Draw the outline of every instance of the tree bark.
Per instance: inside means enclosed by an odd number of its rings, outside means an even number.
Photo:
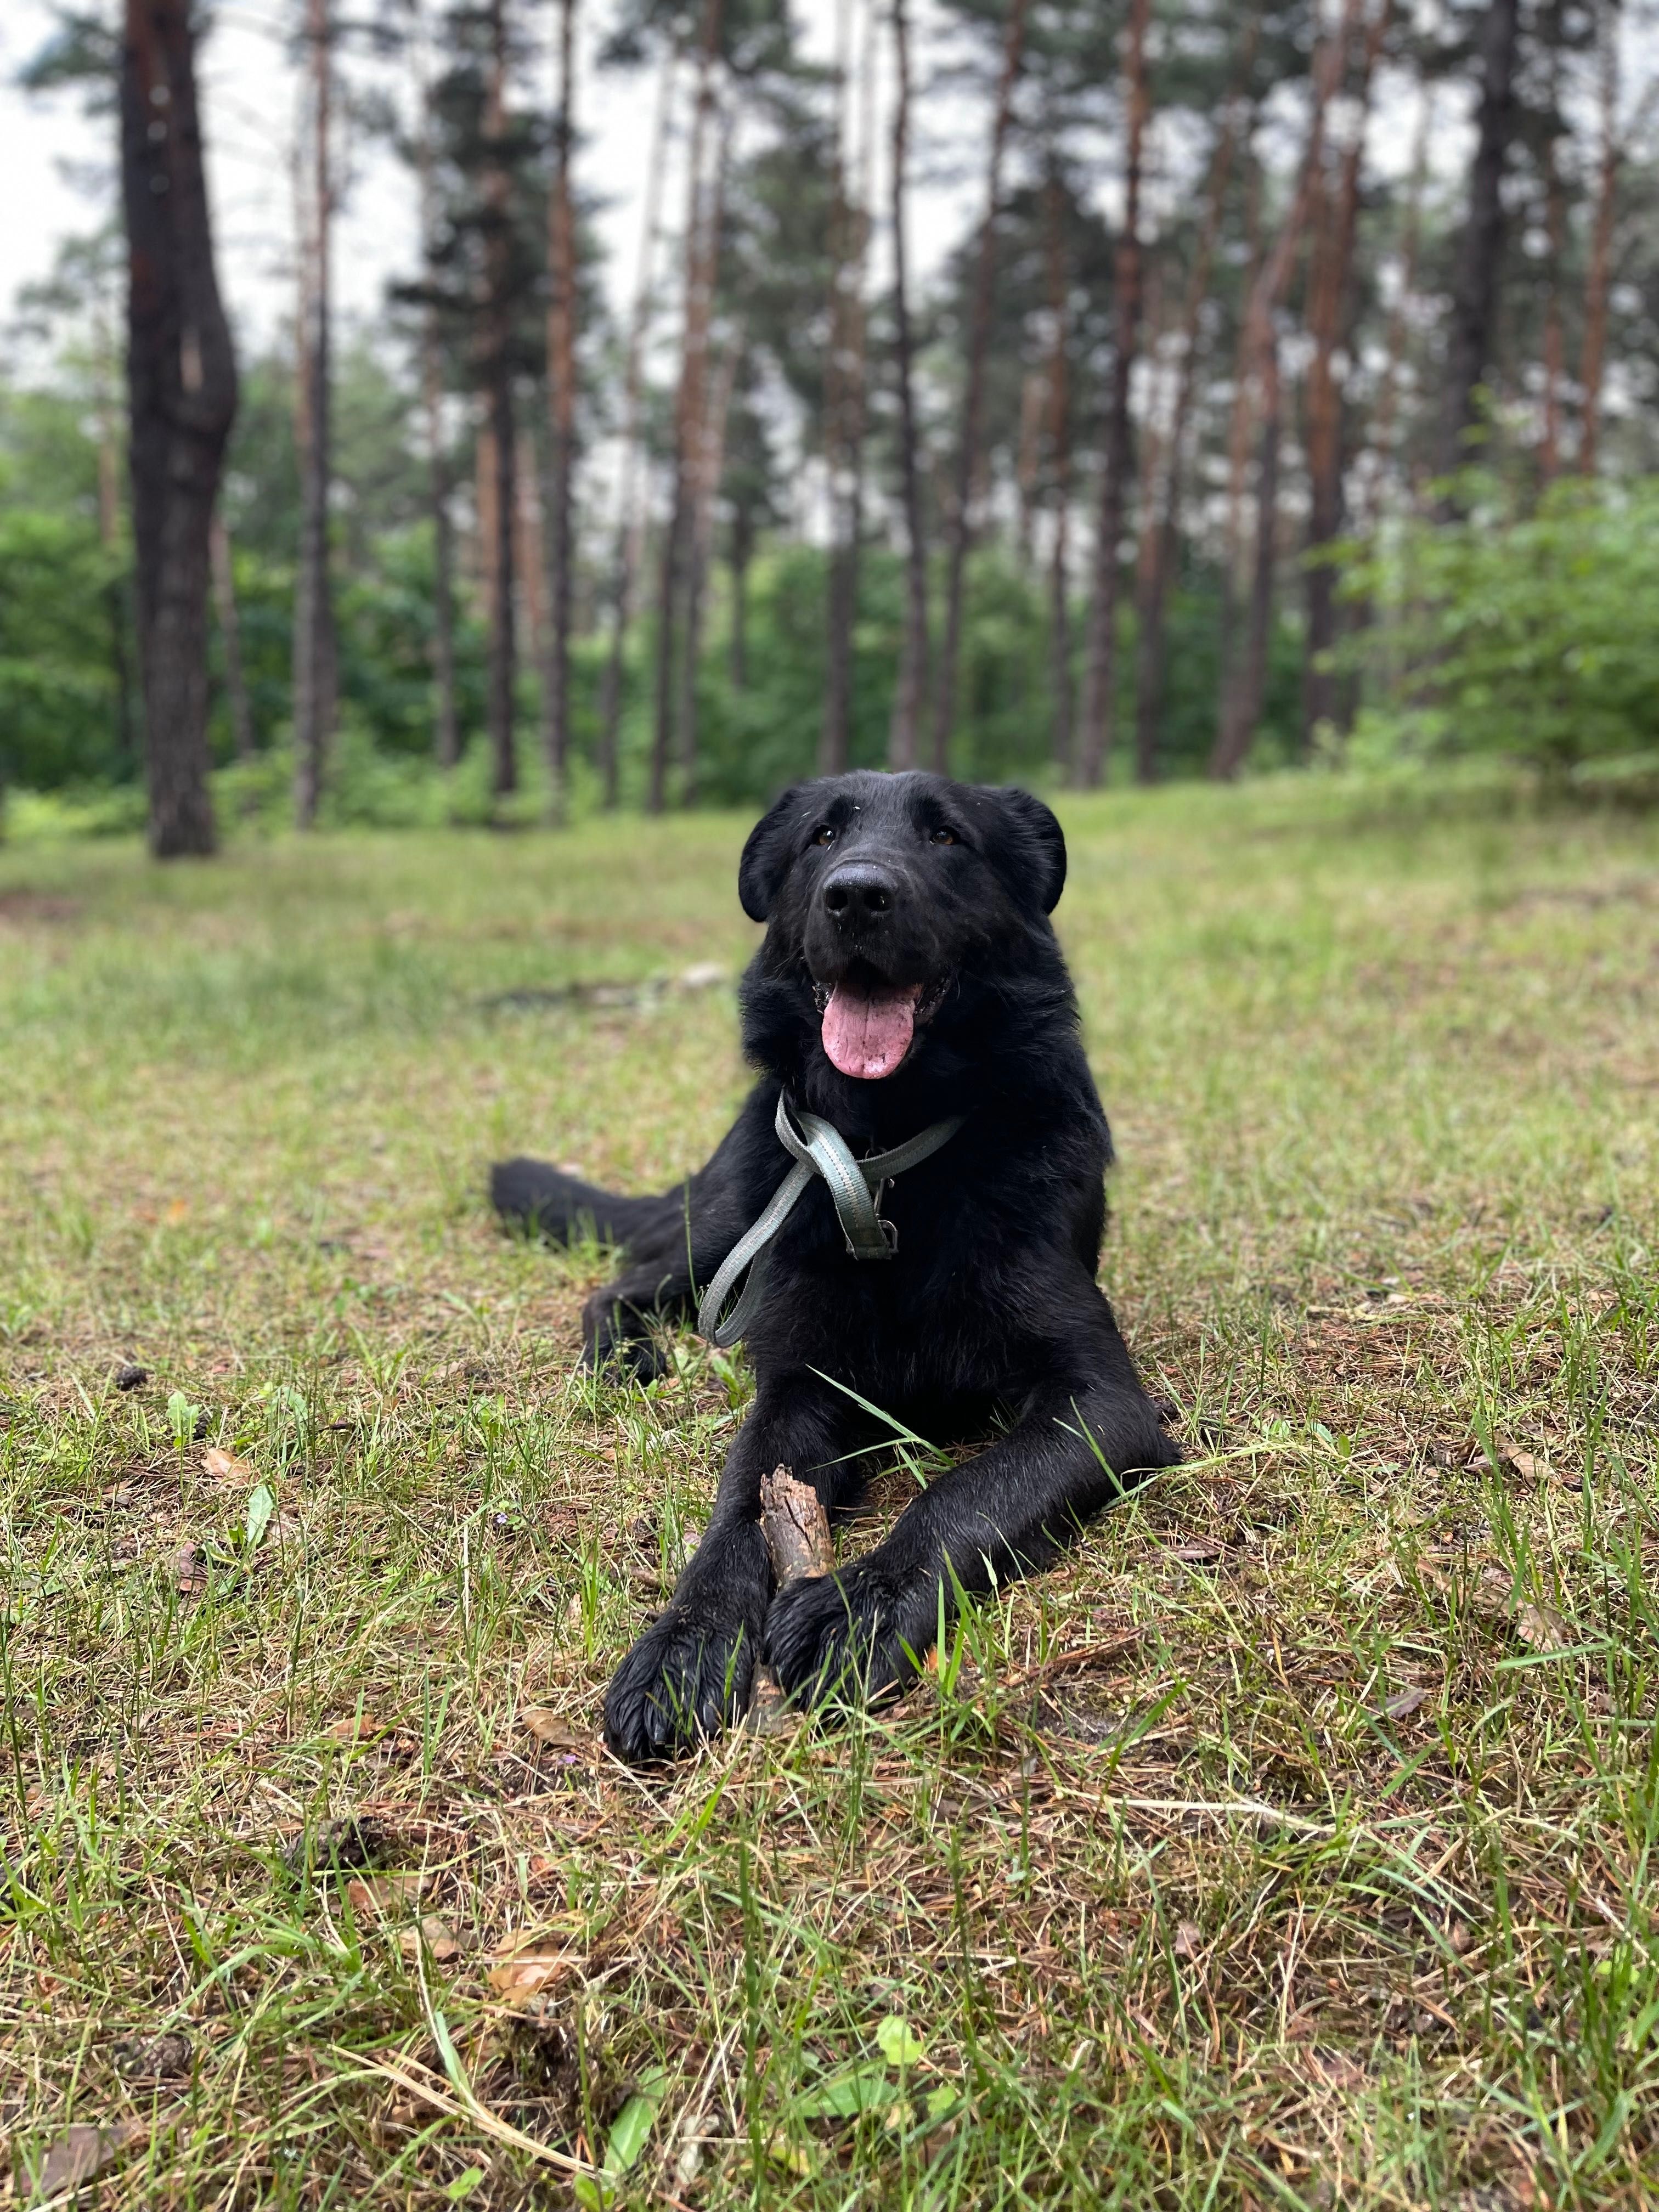
[[[210,550],[213,594],[225,661],[226,689],[237,760],[245,763],[253,758],[256,749],[253,720],[241,653],[239,613],[235,594],[230,538],[222,515],[216,510],[210,529]]]
[[[1114,352],[1105,428],[1077,781],[1082,787],[1095,787],[1105,774],[1113,740],[1115,715],[1117,619],[1121,574],[1121,553],[1129,479],[1133,463],[1130,397],[1140,325],[1143,262],[1139,231],[1141,171],[1149,104],[1146,52],[1150,0],[1131,0],[1125,52],[1125,209],[1114,268]]]
[[[505,0],[489,0],[490,64],[484,117],[486,157],[483,194],[484,296],[483,319],[483,378],[492,476],[489,521],[491,540],[488,562],[489,640],[487,711],[493,758],[492,792],[498,799],[516,791],[518,781],[515,729],[516,652],[515,578],[516,432],[514,397],[511,280],[511,185],[507,160],[507,88],[508,61]]]
[[[1161,490],[1145,523],[1151,536],[1137,605],[1136,748],[1138,769],[1146,781],[1156,774],[1164,702],[1165,627],[1168,596],[1178,559],[1181,482],[1186,441],[1196,388],[1202,311],[1206,299],[1240,132],[1240,89],[1235,89],[1224,109],[1206,180],[1205,209],[1182,307],[1179,362]],[[1235,76],[1238,87],[1249,82],[1261,23],[1259,9],[1249,19]]]
[[[652,318],[656,245],[659,224],[662,175],[678,53],[670,46],[663,57],[646,176],[640,257],[626,352],[621,433],[622,459],[611,593],[611,629],[602,694],[599,763],[604,805],[614,809],[619,796],[619,735],[623,659],[638,562],[636,520],[641,453],[640,418],[644,350]]]
[[[714,495],[724,468],[726,422],[738,359],[738,347],[732,347],[716,368],[695,455],[686,573],[684,649],[680,665],[677,732],[681,775],[680,804],[688,807],[697,803],[699,775],[697,678],[700,665],[707,586],[711,558]]]
[[[122,179],[129,265],[127,372],[139,659],[145,708],[150,850],[159,858],[212,853],[216,833],[208,780],[206,638],[210,525],[226,442],[235,415],[238,386],[231,340],[216,282],[204,171],[189,0],[126,0],[120,90]]]
[[[1400,289],[1389,320],[1383,368],[1373,426],[1373,446],[1380,483],[1392,459],[1401,384],[1408,341],[1410,306],[1415,293],[1421,238],[1423,206],[1428,176],[1428,155],[1434,105],[1432,89],[1426,85],[1421,87],[1401,251]]]
[[[420,358],[422,402],[428,450],[428,496],[433,528],[433,631],[431,653],[434,683],[434,750],[438,766],[446,772],[456,766],[459,753],[454,644],[454,553],[448,465],[443,421],[443,369],[441,336],[435,288],[437,207],[433,140],[432,95],[428,75],[426,21],[419,13],[416,25],[419,71],[416,95],[419,135],[416,149],[420,202],[419,211],[428,296],[422,313]]]
[[[1048,567],[1050,689],[1052,706],[1051,750],[1054,764],[1065,775],[1072,769],[1073,695],[1069,596],[1069,527],[1072,490],[1072,466],[1069,353],[1071,335],[1070,276],[1064,240],[1062,192],[1057,162],[1050,159],[1043,194],[1046,278],[1051,326],[1046,390],[1050,503],[1054,518]]]
[[[1449,476],[1468,460],[1471,435],[1480,428],[1484,409],[1483,392],[1492,352],[1507,225],[1503,199],[1504,179],[1520,114],[1514,88],[1518,46],[1520,0],[1490,0],[1482,26],[1480,91],[1476,118],[1477,142],[1470,174],[1468,212],[1457,259],[1450,313],[1441,457],[1442,473]]]
[[[871,0],[859,79],[858,152],[850,183],[838,152],[836,266],[831,322],[830,484],[833,535],[829,584],[825,708],[819,744],[819,773],[839,774],[848,765],[853,684],[852,653],[861,547],[866,368],[865,289],[871,229],[870,194],[876,22],[874,0]]]
[[[896,76],[890,163],[890,218],[894,279],[894,361],[898,403],[901,497],[905,525],[905,620],[889,742],[889,765],[897,771],[915,767],[929,675],[927,553],[922,506],[914,375],[914,338],[908,295],[907,210],[911,79],[907,0],[892,0],[891,15]]]
[[[692,476],[699,426],[702,424],[716,243],[708,214],[712,193],[704,178],[708,138],[718,99],[715,79],[723,20],[723,0],[705,0],[699,43],[698,82],[688,168],[684,325],[675,422],[670,514],[662,548],[656,646],[656,702],[647,798],[648,811],[659,813],[666,805],[669,769],[674,749],[675,671],[679,613],[693,556]]]
[[[574,550],[573,500],[574,464],[576,285],[577,275],[571,167],[574,132],[574,28],[577,0],[559,0],[560,98],[555,122],[554,173],[549,202],[547,352],[549,416],[549,486],[546,518],[547,617],[543,677],[543,736],[549,781],[549,816],[556,822],[562,817],[569,744],[569,690]]]
[[[1242,768],[1253,742],[1265,695],[1277,553],[1280,407],[1280,373],[1275,318],[1289,283],[1323,167],[1328,106],[1340,82],[1343,62],[1359,18],[1361,0],[1346,0],[1340,24],[1322,38],[1313,57],[1307,143],[1292,198],[1270,252],[1267,254],[1249,290],[1240,345],[1240,377],[1234,428],[1247,432],[1253,392],[1261,428],[1256,492],[1256,535],[1245,650],[1224,672],[1221,711],[1209,771],[1216,779],[1229,780]]]
[[[1542,340],[1543,416],[1539,458],[1540,483],[1546,488],[1559,472],[1561,452],[1561,399],[1565,368],[1563,300],[1567,229],[1566,188],[1559,152],[1559,133],[1553,126],[1560,118],[1562,26],[1560,0],[1548,10],[1550,54],[1550,127],[1543,143],[1542,161],[1548,255],[1548,276]]]
[[[955,506],[949,543],[944,634],[937,679],[932,732],[932,761],[935,773],[946,773],[954,722],[966,564],[972,536],[986,365],[991,336],[996,264],[996,227],[1000,199],[1002,163],[1012,118],[1013,94],[1023,53],[1029,0],[1010,0],[988,161],[987,203],[980,238],[969,325],[960,439],[955,476]]]
[[[1588,477],[1596,474],[1612,264],[1612,248],[1622,152],[1618,127],[1619,69],[1619,22],[1617,0],[1602,0],[1599,11],[1601,154],[1590,256],[1586,283],[1582,366],[1583,412],[1577,463],[1580,472]]]
[[[1336,578],[1328,555],[1344,525],[1344,390],[1336,367],[1336,354],[1347,332],[1351,314],[1360,183],[1376,65],[1392,22],[1393,0],[1382,0],[1359,44],[1357,76],[1350,85],[1358,112],[1340,159],[1334,192],[1319,179],[1322,217],[1309,284],[1307,321],[1314,345],[1306,391],[1306,436],[1310,502],[1304,571],[1306,616],[1302,744],[1306,755],[1319,726],[1340,721],[1340,679],[1328,663],[1337,643]]]
[[[293,684],[295,821],[301,830],[313,827],[325,781],[336,720],[337,656],[329,548],[329,501],[331,475],[331,239],[333,202],[330,140],[332,121],[332,36],[329,0],[307,0],[305,34],[309,67],[308,169],[301,187],[300,264],[301,283],[299,389],[301,522],[294,623]]]

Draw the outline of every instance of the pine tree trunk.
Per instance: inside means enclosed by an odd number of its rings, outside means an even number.
[[[1540,484],[1547,488],[1559,472],[1561,454],[1561,399],[1565,355],[1563,302],[1567,226],[1566,188],[1561,166],[1557,132],[1552,128],[1545,137],[1541,158],[1544,181],[1548,269],[1542,343],[1543,396],[1539,466]],[[1550,111],[1553,118],[1559,116],[1561,81],[1560,47],[1562,27],[1559,0],[1548,12],[1551,58]]]
[[[574,552],[573,493],[574,472],[576,264],[571,165],[573,144],[575,0],[559,0],[560,99],[555,123],[555,166],[549,204],[547,352],[549,413],[549,459],[546,533],[548,620],[543,674],[543,738],[549,778],[549,812],[555,822],[562,817],[569,744],[569,691]]]
[[[1097,786],[1106,771],[1114,736],[1115,714],[1117,622],[1121,574],[1121,549],[1133,457],[1130,398],[1141,317],[1143,266],[1139,218],[1144,143],[1149,109],[1146,50],[1150,0],[1131,0],[1125,55],[1125,210],[1114,269],[1114,352],[1105,428],[1077,781],[1084,788]]]
[[[512,307],[510,288],[510,181],[506,161],[507,51],[505,0],[490,0],[489,13],[491,52],[484,125],[487,157],[484,191],[483,379],[493,477],[489,504],[489,553],[488,721],[493,756],[492,792],[498,799],[516,791],[518,781],[515,729],[516,653],[515,588],[516,427],[514,403]]]
[[[688,808],[697,801],[699,776],[697,679],[700,667],[708,581],[711,563],[714,498],[723,471],[727,420],[738,359],[736,345],[728,349],[712,378],[707,414],[696,453],[686,593],[685,647],[680,671],[680,694],[677,719],[681,775],[680,803]],[[716,228],[720,220],[717,206],[724,193],[717,194]]]
[[[712,195],[703,175],[717,98],[715,78],[723,18],[723,0],[705,0],[699,46],[698,82],[688,172],[684,325],[675,424],[669,521],[663,542],[657,625],[655,719],[647,797],[648,811],[659,813],[666,805],[669,768],[674,750],[675,670],[680,611],[694,556],[691,477],[698,429],[703,420],[708,330],[712,309],[714,244],[707,209]]]
[[[210,531],[210,550],[213,594],[225,661],[226,687],[237,760],[245,763],[253,758],[256,749],[253,720],[242,658],[238,606],[235,595],[230,537],[222,515],[216,511]]]
[[[1470,174],[1468,212],[1457,258],[1450,313],[1441,457],[1441,472],[1449,476],[1469,460],[1471,434],[1479,432],[1485,412],[1483,393],[1492,354],[1507,225],[1502,191],[1510,149],[1518,128],[1521,110],[1514,91],[1519,38],[1520,0],[1490,0],[1482,25],[1480,90],[1476,118],[1477,143]]]
[[[937,677],[932,732],[932,764],[936,773],[946,773],[954,722],[967,556],[970,549],[979,462],[980,424],[994,298],[997,232],[1003,160],[1012,118],[1013,94],[1023,52],[1029,0],[1010,0],[988,155],[986,210],[981,233],[969,334],[960,439],[955,477],[955,507],[949,542],[944,635]]]
[[[1072,768],[1073,694],[1069,595],[1069,527],[1072,492],[1072,466],[1069,356],[1071,336],[1070,283],[1063,229],[1063,200],[1057,167],[1051,159],[1045,183],[1043,209],[1046,275],[1051,327],[1046,389],[1049,475],[1048,495],[1054,517],[1048,576],[1049,610],[1048,640],[1052,722],[1051,747],[1054,764],[1064,774]]]
[[[434,684],[434,753],[438,766],[446,772],[456,764],[459,751],[454,650],[453,533],[449,506],[450,486],[443,421],[443,362],[436,290],[437,208],[427,21],[417,3],[414,27],[417,129],[415,155],[419,191],[419,216],[426,298],[422,314],[420,344],[421,390],[428,453],[428,498],[433,529],[433,629],[431,654]]]
[[[1197,381],[1200,327],[1239,136],[1238,94],[1228,100],[1209,164],[1203,222],[1196,244],[1183,305],[1176,388],[1171,414],[1162,489],[1148,521],[1150,545],[1137,605],[1136,759],[1151,773],[1155,769],[1163,714],[1167,604],[1179,554],[1181,481],[1185,447]],[[1248,82],[1261,21],[1259,11],[1249,20],[1237,76]]]
[[[835,292],[832,302],[832,372],[831,504],[835,529],[830,570],[825,708],[819,747],[820,774],[840,774],[848,763],[853,684],[852,653],[861,546],[866,367],[865,287],[871,229],[869,192],[872,152],[872,118],[876,24],[874,0],[870,1],[860,81],[858,155],[851,183],[838,161]]]
[[[188,0],[126,0],[120,90],[122,180],[129,267],[127,374],[139,662],[145,709],[150,849],[157,858],[212,853],[216,836],[209,782],[206,657],[210,526],[224,450],[235,413],[238,386],[230,335],[216,284],[202,153]]]
[[[752,553],[752,539],[746,513],[740,511],[733,519],[729,549],[729,565],[731,599],[731,621],[729,641],[729,682],[734,694],[743,694],[748,685],[747,632],[748,622],[748,578]]]
[[[1389,320],[1381,382],[1373,422],[1372,441],[1380,485],[1393,458],[1399,396],[1409,335],[1409,312],[1415,290],[1421,238],[1423,206],[1428,176],[1428,156],[1434,105],[1431,87],[1421,87],[1406,204],[1399,291]]]
[[[1599,27],[1601,47],[1600,100],[1601,146],[1590,258],[1586,283],[1582,364],[1583,416],[1577,461],[1580,472],[1588,477],[1596,473],[1612,264],[1612,249],[1621,154],[1618,127],[1619,65],[1619,24],[1617,0],[1601,0]]]
[[[1357,79],[1349,86],[1358,112],[1340,163],[1334,194],[1319,180],[1322,218],[1309,284],[1307,320],[1314,347],[1307,381],[1305,437],[1309,475],[1310,509],[1304,570],[1306,617],[1302,743],[1304,754],[1310,751],[1317,728],[1340,721],[1341,683],[1328,663],[1337,643],[1336,579],[1328,555],[1343,526],[1344,393],[1336,369],[1336,356],[1350,320],[1361,174],[1376,64],[1392,21],[1392,0],[1382,0],[1360,45]]]
[[[330,139],[332,124],[332,27],[328,0],[307,0],[305,32],[310,76],[308,170],[301,190],[304,217],[300,232],[301,302],[300,331],[301,524],[294,624],[293,684],[295,820],[301,830],[313,827],[322,793],[336,720],[336,643],[329,548],[329,501],[331,476],[331,236],[333,206]]]
[[[890,227],[894,276],[894,355],[898,405],[900,483],[905,527],[905,620],[889,742],[889,765],[896,770],[913,769],[916,763],[929,675],[927,547],[922,506],[914,375],[914,340],[908,296],[907,211],[910,97],[910,60],[907,0],[891,0],[896,79],[890,161]]]
[[[626,354],[621,434],[622,461],[611,592],[611,629],[601,699],[599,763],[604,805],[614,809],[619,796],[619,737],[624,653],[638,562],[636,521],[641,456],[640,418],[644,350],[652,318],[655,255],[660,215],[661,184],[678,54],[672,46],[663,57],[646,176],[640,258]]]
[[[1328,105],[1340,86],[1344,60],[1360,18],[1361,0],[1346,0],[1340,24],[1322,39],[1313,57],[1307,143],[1294,193],[1273,244],[1249,289],[1240,344],[1240,374],[1234,430],[1248,425],[1253,397],[1261,431],[1256,496],[1256,532],[1245,649],[1224,665],[1222,700],[1209,772],[1218,779],[1230,779],[1242,768],[1253,742],[1265,695],[1279,532],[1278,509],[1280,422],[1280,374],[1275,318],[1287,288],[1323,170]]]
[[[1270,335],[1259,365],[1261,440],[1256,490],[1257,520],[1255,556],[1244,647],[1228,697],[1227,710],[1212,759],[1211,775],[1218,780],[1231,780],[1243,767],[1259,723],[1265,692],[1272,627],[1277,549],[1279,449],[1281,433],[1280,384],[1276,337]]]

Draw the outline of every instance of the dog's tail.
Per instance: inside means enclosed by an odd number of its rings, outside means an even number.
[[[630,1198],[601,1189],[547,1163],[520,1157],[494,1165],[490,1177],[490,1199],[496,1211],[507,1220],[565,1245],[592,1234],[603,1243],[624,1246],[635,1242],[644,1234],[680,1217],[684,1195],[679,1188],[659,1195]]]

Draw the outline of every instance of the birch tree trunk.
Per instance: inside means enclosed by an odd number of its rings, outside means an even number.
[[[890,221],[894,274],[894,356],[898,402],[901,496],[905,524],[905,621],[889,743],[889,765],[896,771],[915,767],[929,673],[927,546],[922,506],[914,375],[914,342],[908,296],[907,219],[909,118],[911,94],[910,57],[907,0],[892,0],[891,17],[896,79],[890,161]]]
[[[955,500],[948,553],[944,635],[938,672],[932,732],[932,765],[937,773],[946,773],[954,722],[966,564],[972,538],[986,364],[991,335],[996,264],[996,228],[1000,200],[1002,165],[1012,118],[1013,94],[1022,58],[1029,0],[1009,0],[1000,70],[995,100],[988,165],[986,210],[981,232],[969,333],[960,440],[955,476]]]
[[[128,252],[127,367],[137,636],[145,712],[149,848],[158,859],[212,853],[216,834],[208,781],[206,645],[210,526],[224,451],[237,406],[237,380],[231,340],[216,283],[197,100],[193,33],[188,0],[126,0],[119,92],[122,190]]]
[[[1131,0],[1125,52],[1125,210],[1114,270],[1114,352],[1105,428],[1077,781],[1084,788],[1097,786],[1106,770],[1115,728],[1116,630],[1121,575],[1121,544],[1133,457],[1130,400],[1141,317],[1143,261],[1139,234],[1141,170],[1149,106],[1146,47],[1151,0]]]
[[[576,0],[559,0],[559,103],[555,122],[554,173],[549,202],[547,349],[549,421],[548,496],[546,504],[547,617],[543,674],[543,738],[549,781],[549,815],[555,823],[562,818],[569,742],[569,689],[574,550],[573,494],[574,469],[576,264],[571,165],[574,135],[574,86]]]
[[[293,696],[295,822],[302,830],[313,826],[323,789],[336,721],[336,643],[329,542],[329,504],[331,477],[331,218],[332,36],[329,0],[307,0],[305,33],[308,66],[306,163],[301,194],[300,256],[301,290],[299,392],[301,523],[294,624]]]

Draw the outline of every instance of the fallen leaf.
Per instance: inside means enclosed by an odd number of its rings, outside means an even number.
[[[1395,1692],[1386,1702],[1384,1711],[1387,1717],[1393,1720],[1401,1720],[1410,1717],[1429,1701],[1431,1692],[1419,1686],[1408,1686]]]
[[[188,1218],[190,1209],[188,1201],[182,1199],[174,1199],[167,1203],[163,1211],[163,1218],[168,1223],[175,1225],[183,1222]]]
[[[329,1724],[323,1733],[333,1741],[349,1744],[383,1735],[386,1729],[372,1716],[365,1712],[349,1715]]]
[[[539,1744],[572,1753],[586,1755],[592,1748],[592,1735],[578,1729],[553,1710],[538,1705],[523,1708],[519,1717],[523,1726]]]
[[[365,1914],[418,1899],[430,1886],[432,1876],[428,1872],[410,1870],[383,1873],[355,1878],[347,1884],[346,1894],[354,1911]]]
[[[1502,1435],[1495,1435],[1493,1440],[1493,1450],[1501,1471],[1527,1480],[1534,1480],[1538,1465],[1534,1455]]]
[[[437,1962],[445,1963],[460,1955],[463,1947],[445,1920],[438,1915],[422,1916],[417,1925],[402,1929],[398,1939],[400,1949],[411,1957],[418,1954],[423,1948]]]
[[[143,2123],[129,2118],[104,2128],[85,2124],[72,2125],[50,2144],[31,2176],[26,2154],[17,2174],[18,2202],[27,2204],[40,2203],[79,2188],[113,2163],[129,2146],[148,2135]]]
[[[1172,1557],[1183,1563],[1197,1565],[1212,1564],[1222,1557],[1224,1547],[1218,1539],[1192,1539],[1172,1550]]]
[[[1202,1935],[1199,1927],[1188,1920],[1182,1920],[1177,1924],[1173,1941],[1172,1948],[1176,1958],[1189,1961],[1196,1958],[1202,1948]]]
[[[1528,1602],[1518,1605],[1516,1610],[1516,1630],[1523,1642],[1539,1650],[1557,1650],[1569,1648],[1574,1640],[1572,1632],[1563,1616],[1552,1607]]]
[[[487,1977],[491,1988],[510,2002],[520,2002],[543,1993],[580,1963],[577,1954],[564,1947],[532,1943],[497,1960]]]
[[[227,1449],[214,1445],[204,1453],[202,1464],[204,1472],[214,1480],[222,1482],[253,1480],[253,1470],[247,1463]]]

